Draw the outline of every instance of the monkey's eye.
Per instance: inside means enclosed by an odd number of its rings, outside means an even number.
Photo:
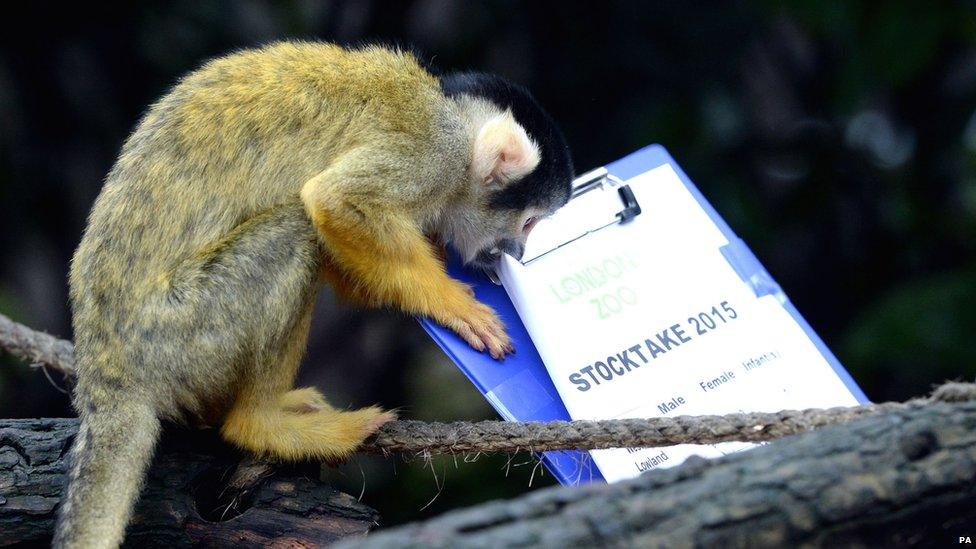
[[[523,233],[528,234],[538,221],[540,217],[536,216],[532,216],[527,219],[524,223],[523,228]]]

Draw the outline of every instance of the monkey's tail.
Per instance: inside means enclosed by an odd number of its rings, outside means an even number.
[[[83,411],[81,424],[70,455],[70,469],[68,489],[60,507],[52,545],[56,548],[117,548],[121,542],[159,436],[160,423],[153,408],[147,402],[117,401],[92,406],[82,393],[76,396],[76,407]]]

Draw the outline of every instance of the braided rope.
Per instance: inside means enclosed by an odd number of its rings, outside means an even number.
[[[535,422],[523,423],[498,421],[439,423],[427,423],[415,421],[398,421],[388,424],[362,446],[361,450],[372,452],[428,452],[433,453],[542,451],[576,449],[599,449],[629,447],[652,447],[682,444],[711,444],[731,441],[760,442],[809,431],[824,426],[845,423],[861,418],[921,407],[937,402],[952,402],[976,399],[976,383],[948,383],[941,386],[928,398],[915,399],[904,403],[889,403],[825,409],[787,410],[770,413],[739,413],[720,416],[681,416],[668,418]]]

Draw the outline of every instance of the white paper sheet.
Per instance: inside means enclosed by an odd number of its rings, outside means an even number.
[[[622,205],[614,189],[592,191],[577,198],[550,219],[540,221],[529,240],[524,259],[540,256],[525,265],[505,255],[498,274],[535,344],[571,416],[576,420],[711,414],[852,405],[858,402],[775,295],[759,297],[739,277],[719,249],[729,243],[668,164],[627,181],[644,211],[627,224],[613,224],[545,254],[556,245],[610,221]],[[747,444],[727,443],[707,446],[687,445],[666,448],[601,450],[590,453],[608,482],[631,478],[649,470],[677,465],[693,454],[712,457],[751,447]]]

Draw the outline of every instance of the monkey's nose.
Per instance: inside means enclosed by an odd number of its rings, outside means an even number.
[[[500,250],[520,261],[524,254],[525,249],[525,245],[523,242],[513,239],[505,239],[498,243]]]

